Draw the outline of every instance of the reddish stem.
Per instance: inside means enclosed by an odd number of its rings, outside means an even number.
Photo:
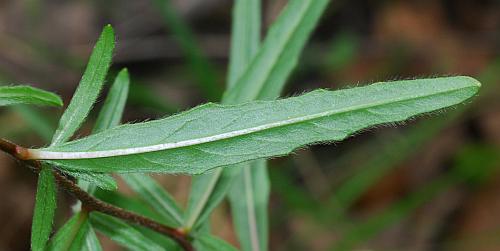
[[[115,206],[111,204],[102,201],[94,197],[79,187],[76,183],[60,173],[59,171],[52,169],[53,174],[59,186],[60,186],[71,195],[82,202],[83,209],[89,212],[95,211],[116,217],[135,224],[140,225],[166,235],[167,236],[173,239],[186,251],[195,251],[186,233],[178,229],[167,226],[148,218]],[[26,149],[6,140],[0,138],[0,149],[20,160],[26,160],[28,156]],[[41,171],[41,162],[36,160],[32,161],[24,161],[34,167],[36,172]]]

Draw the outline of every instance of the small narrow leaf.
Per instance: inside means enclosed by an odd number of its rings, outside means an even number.
[[[187,230],[196,229],[208,218],[211,212],[220,202],[226,196],[226,191],[230,188],[234,177],[239,168],[245,168],[245,163],[240,164],[237,164],[226,171],[222,172],[222,169],[216,169],[213,173],[209,173],[193,177],[192,186],[187,208],[184,225]]]
[[[259,49],[260,40],[261,18],[261,0],[234,0],[233,15],[233,24],[231,34],[231,43],[230,60],[228,78],[228,88],[233,87],[238,79],[245,71],[247,66]]]
[[[66,169],[99,172],[161,172],[195,174],[202,173],[212,168],[239,163],[245,161],[288,154],[296,148],[317,142],[324,142],[341,140],[362,129],[379,124],[403,121],[422,113],[431,112],[463,102],[477,93],[480,85],[476,80],[468,77],[448,77],[442,78],[398,81],[377,83],[368,86],[336,91],[319,90],[297,97],[273,101],[261,101],[229,106],[208,104],[168,118],[142,123],[121,126],[78,140],[64,144],[43,149],[28,149],[30,159],[42,159]],[[158,140],[158,134],[165,135]]]
[[[268,230],[268,220],[267,213],[268,199],[270,190],[269,183],[268,172],[265,160],[252,161],[250,167],[242,169],[242,171],[235,179],[233,185],[229,191],[229,195],[231,206],[232,217],[237,235],[241,245],[241,249],[247,251],[260,251],[267,250]]]
[[[55,179],[52,173],[52,168],[43,165],[39,175],[36,197],[32,226],[31,241],[31,249],[34,251],[39,251],[44,250],[51,231],[56,207],[56,188]]]
[[[177,227],[181,226],[182,222],[182,214],[181,210],[176,203],[172,196],[165,191],[155,180],[148,176],[140,174],[123,174],[121,176],[128,185],[135,191],[139,194],[141,199],[145,201],[150,206],[161,216],[167,225]]]
[[[160,251],[164,249],[153,242],[131,226],[120,220],[104,214],[98,213],[91,213],[90,217],[92,226],[95,226],[96,230],[109,237],[113,240],[130,250],[142,251]]]
[[[90,225],[88,219],[88,214],[80,212],[71,217],[59,230],[53,239],[48,247],[48,251],[70,251],[68,250],[80,251],[82,246],[84,246],[86,237],[90,229]]]
[[[58,95],[36,88],[29,86],[2,86],[0,89],[0,106],[14,105],[25,104],[40,105],[53,106],[62,106],[63,104],[62,100]]]
[[[97,133],[114,127],[120,124],[120,123],[128,96],[130,81],[129,75],[127,69],[122,69],[118,74],[114,82],[109,91],[103,106],[98,116],[96,123],[94,127],[93,133]]]
[[[56,145],[66,141],[75,133],[86,118],[99,94],[103,84],[111,62],[115,41],[113,28],[108,24],[103,30],[101,35],[90,57],[88,64],[77,89],[68,107],[60,119],[59,126],[53,137],[52,145]]]
[[[237,249],[226,242],[214,236],[208,234],[204,234],[202,235],[196,236],[196,240],[194,243],[195,248],[199,251],[237,251]]]
[[[271,28],[256,56],[255,56],[245,72],[239,79],[234,87],[228,90],[224,95],[223,99],[228,103],[236,103],[258,99],[273,99],[277,97],[282,89],[290,73],[297,64],[299,56],[309,36],[327,5],[329,0],[291,0]]]
[[[94,228],[89,228],[82,251],[102,251],[102,248],[95,232],[93,229]]]

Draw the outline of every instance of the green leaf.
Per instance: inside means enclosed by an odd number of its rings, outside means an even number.
[[[89,228],[89,230],[85,240],[84,246],[82,247],[82,251],[102,251],[102,248],[95,232],[93,229],[94,228]]]
[[[245,167],[247,163],[241,163],[227,169],[227,171],[221,172],[222,169],[216,169],[213,173],[209,173],[193,177],[193,180],[187,208],[186,212],[184,225],[187,230],[196,229],[208,218],[211,212],[220,202],[225,196],[227,191],[231,186],[234,177],[239,169]]]
[[[101,190],[97,190],[95,194],[97,198],[109,203],[144,216],[159,222],[164,223],[164,221],[161,216],[159,216],[157,212],[155,212],[147,205],[143,201],[133,198],[124,196],[124,195],[119,193]],[[154,242],[158,245],[163,247],[167,250],[178,250],[179,245],[174,241],[166,236],[144,227],[132,225],[128,225],[140,232],[149,239]]]
[[[36,88],[29,86],[8,86],[6,87],[0,87],[0,106],[16,105],[23,104],[43,105],[52,106],[62,106],[63,104],[62,100],[58,95]]]
[[[368,86],[336,91],[318,90],[301,96],[274,101],[261,101],[229,106],[208,104],[168,118],[142,123],[121,126],[75,141],[43,149],[33,149],[27,150],[31,159],[43,159],[55,165],[71,170],[102,172],[161,172],[195,174],[202,173],[212,168],[239,163],[245,161],[288,154],[296,148],[318,142],[339,141],[362,129],[379,124],[403,121],[420,114],[437,110],[460,103],[476,94],[480,85],[475,79],[467,77],[447,77],[443,78],[398,81],[377,83]],[[157,135],[164,135],[159,140]]]
[[[258,53],[253,59],[247,69],[237,82],[235,86],[226,92],[223,99],[228,103],[237,103],[257,99],[273,99],[277,97],[282,89],[290,73],[297,64],[299,56],[309,36],[327,5],[329,0],[291,0],[270,29]]]
[[[144,216],[157,221],[161,222],[162,220],[161,216],[159,216],[157,212],[154,211],[147,205],[142,201],[137,198],[128,197],[118,192],[114,191],[100,190],[95,190],[95,196],[101,200],[127,210]]]
[[[236,0],[233,9],[233,24],[231,34],[231,41],[230,60],[228,76],[228,89],[235,85],[239,77],[245,72],[246,68],[259,49],[260,40],[261,18],[261,4],[260,0]]]
[[[194,247],[195,247],[197,251],[237,251],[237,249],[226,242],[214,236],[206,234],[204,234],[195,237]]]
[[[96,229],[96,230],[109,237],[116,242],[120,244],[130,250],[138,251],[142,250],[146,251],[165,250],[156,244],[151,240],[146,237],[141,233],[137,230],[123,221],[110,216],[99,213],[91,213],[90,216],[91,223]]]
[[[95,125],[93,129],[93,133],[97,133],[114,127],[120,124],[125,106],[127,99],[129,90],[130,80],[127,68],[120,70],[115,80],[109,91],[103,106],[99,114]]]
[[[90,226],[87,213],[79,212],[71,217],[59,230],[49,245],[48,250],[53,251],[70,251],[68,250],[80,251],[82,246],[84,246],[86,238],[89,232]]]
[[[56,188],[55,179],[52,173],[52,169],[50,167],[43,165],[39,175],[34,212],[32,225],[31,242],[31,249],[34,251],[39,251],[44,250],[51,231],[56,207]]]
[[[51,145],[56,145],[66,141],[75,133],[86,118],[99,94],[103,84],[111,62],[115,41],[113,28],[108,24],[103,30],[101,35],[91,55],[86,69],[69,105],[60,119],[59,126],[53,137]]]
[[[143,200],[159,214],[163,219],[167,225],[171,226],[180,227],[183,221],[181,210],[174,200],[170,194],[169,194],[153,179],[151,177],[139,174],[124,174],[120,176],[124,179],[124,180],[140,197]]]
[[[265,160],[252,161],[249,168],[244,168],[241,174],[237,176],[229,192],[229,196],[230,200],[232,217],[237,235],[241,245],[241,250],[256,250],[260,251],[267,250],[268,234],[268,218],[267,213],[268,201],[270,190],[268,172]]]

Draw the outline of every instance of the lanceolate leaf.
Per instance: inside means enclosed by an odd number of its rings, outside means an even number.
[[[14,105],[25,104],[40,105],[55,106],[62,106],[63,103],[60,97],[55,94],[36,88],[28,86],[2,86],[0,89],[0,106]]]
[[[194,243],[196,250],[201,251],[237,251],[237,249],[226,242],[214,236],[206,234],[202,234],[204,235],[196,236],[196,240]]]
[[[31,242],[31,249],[34,251],[39,251],[44,250],[46,244],[52,229],[53,220],[56,207],[56,186],[54,177],[51,168],[47,166],[43,166],[39,175],[38,182],[35,207],[34,212],[32,225]]]
[[[247,66],[259,49],[260,40],[261,18],[261,0],[234,0],[233,15],[233,24],[231,34],[231,46],[229,70],[227,84],[228,82],[228,89],[235,85],[237,80],[245,71]]]
[[[265,160],[257,160],[250,163],[250,166],[241,170],[241,174],[237,176],[229,192],[229,196],[231,204],[231,210],[236,232],[240,241],[242,251],[251,250],[260,251],[267,250],[268,230],[268,216],[267,209],[270,190],[268,172]]]
[[[148,176],[140,174],[123,174],[122,177],[127,184],[135,191],[140,195],[140,198],[149,204],[162,217],[167,225],[171,226],[180,227],[183,221],[183,216],[181,211],[175,201],[155,180]]]
[[[104,29],[90,57],[88,64],[77,89],[68,107],[60,119],[59,126],[53,137],[52,145],[56,145],[66,141],[72,136],[86,118],[100,92],[110,65],[115,42],[114,39],[114,32],[111,26],[107,25]]]
[[[216,169],[213,173],[209,173],[202,175],[193,177],[193,182],[191,191],[186,212],[185,220],[184,224],[185,228],[189,230],[198,228],[209,216],[212,211],[220,202],[225,196],[227,191],[231,185],[233,180],[239,169],[246,167],[247,163],[241,163],[233,166],[222,172],[223,169]]]
[[[153,242],[131,226],[120,220],[104,214],[98,213],[91,213],[90,217],[92,225],[100,232],[130,250],[143,251],[160,251],[164,249]]]
[[[102,248],[95,232],[93,229],[94,228],[89,228],[89,230],[85,240],[85,242],[82,248],[82,251],[102,251]]]
[[[89,222],[87,219],[89,214],[80,212],[72,216],[70,220],[63,225],[52,240],[47,250],[54,251],[70,251],[68,250],[80,251],[85,242],[86,237],[90,228]]]
[[[284,155],[289,153],[298,147],[317,142],[339,141],[364,128],[379,124],[402,121],[422,113],[429,112],[460,103],[474,95],[479,89],[480,83],[470,77],[448,77],[432,79],[408,80],[374,84],[368,86],[336,91],[319,90],[297,97],[274,101],[261,101],[229,106],[208,104],[168,118],[142,123],[121,126],[75,141],[43,149],[31,149],[27,151],[27,159],[42,159],[66,169],[101,172],[159,172],[197,174],[213,168],[255,159]]]
[[[130,81],[129,75],[127,69],[122,69],[118,74],[114,82],[109,91],[104,104],[99,114],[94,127],[93,133],[97,133],[114,127],[120,124],[120,123],[128,96]]]
[[[257,99],[272,99],[277,97],[290,73],[296,65],[301,51],[310,34],[324,10],[329,1],[327,0],[292,0],[288,4],[269,31],[257,55],[255,56],[245,72],[239,79],[234,87],[228,90],[224,96],[224,100],[228,103],[237,103]]]

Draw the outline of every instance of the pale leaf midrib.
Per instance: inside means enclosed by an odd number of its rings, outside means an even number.
[[[473,86],[464,86],[464,87],[449,89],[444,91],[410,97],[397,97],[392,99],[346,107],[339,109],[334,109],[310,115],[301,116],[280,121],[238,130],[200,138],[154,145],[130,148],[95,151],[79,152],[49,151],[37,149],[28,149],[30,159],[90,159],[129,155],[160,151],[185,147],[213,142],[241,136],[276,128],[304,122],[321,118],[349,112],[404,102],[441,95],[471,88]]]
[[[255,209],[252,181],[252,176],[250,173],[251,168],[244,168],[243,171],[244,178],[245,198],[247,202],[246,204],[247,210],[247,218],[249,227],[251,246],[253,251],[260,251],[259,239],[259,235],[258,235],[256,218]]]

